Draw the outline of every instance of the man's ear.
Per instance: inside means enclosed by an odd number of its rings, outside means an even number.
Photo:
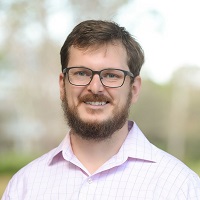
[[[60,98],[63,102],[65,95],[65,77],[63,73],[60,73],[59,77],[59,81],[60,93]]]
[[[132,104],[136,103],[138,99],[141,88],[141,83],[142,81],[140,76],[136,76],[134,80],[134,83],[133,81],[131,88],[132,86]]]

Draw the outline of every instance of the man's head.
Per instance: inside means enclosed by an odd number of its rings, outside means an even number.
[[[76,134],[87,140],[103,140],[112,136],[114,132],[122,128],[127,121],[130,105],[137,101],[141,83],[139,73],[144,60],[143,52],[140,46],[130,35],[125,29],[112,22],[99,21],[90,20],[81,23],[75,27],[66,40],[61,50],[61,60],[63,72],[60,75],[60,93],[63,109],[69,125],[72,129],[72,133]]]

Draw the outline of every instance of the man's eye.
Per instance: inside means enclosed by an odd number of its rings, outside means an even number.
[[[77,72],[73,75],[78,76],[87,76],[89,74],[84,71],[79,71]]]
[[[110,73],[106,73],[108,74],[105,74],[104,78],[111,78],[109,79],[118,78],[120,77],[116,74]]]

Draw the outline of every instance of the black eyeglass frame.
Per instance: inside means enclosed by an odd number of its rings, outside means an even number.
[[[113,68],[109,68],[103,69],[99,71],[93,70],[89,68],[81,66],[79,67],[67,67],[63,69],[63,73],[64,75],[68,74],[69,70],[75,68],[81,68],[86,69],[91,71],[92,73],[91,79],[88,84],[80,85],[74,84],[70,81],[69,76],[69,75],[67,76],[68,78],[69,83],[76,86],[86,86],[90,84],[92,80],[94,75],[97,74],[98,74],[101,82],[103,86],[110,88],[118,88],[122,86],[124,84],[126,76],[128,76],[132,78],[134,78],[134,77],[133,73],[130,72],[125,70]],[[124,74],[124,79],[121,85],[120,86],[116,86],[114,87],[105,85],[102,81],[103,78],[100,75],[102,71],[106,71],[104,70],[115,70],[122,71]]]

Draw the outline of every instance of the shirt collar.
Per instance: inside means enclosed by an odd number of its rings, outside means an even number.
[[[68,133],[58,147],[54,149],[52,153],[49,158],[48,164],[52,164],[54,160],[58,156],[61,154],[63,158],[67,159],[68,160],[72,159],[73,155],[74,156],[71,146],[69,133]]]
[[[153,147],[154,147],[147,139],[137,125],[137,124],[132,121],[129,121],[128,125],[129,129],[129,133],[127,137],[120,150],[121,151],[123,152],[124,156],[136,159],[138,159],[152,162],[156,162],[155,155],[154,157],[153,151]]]

